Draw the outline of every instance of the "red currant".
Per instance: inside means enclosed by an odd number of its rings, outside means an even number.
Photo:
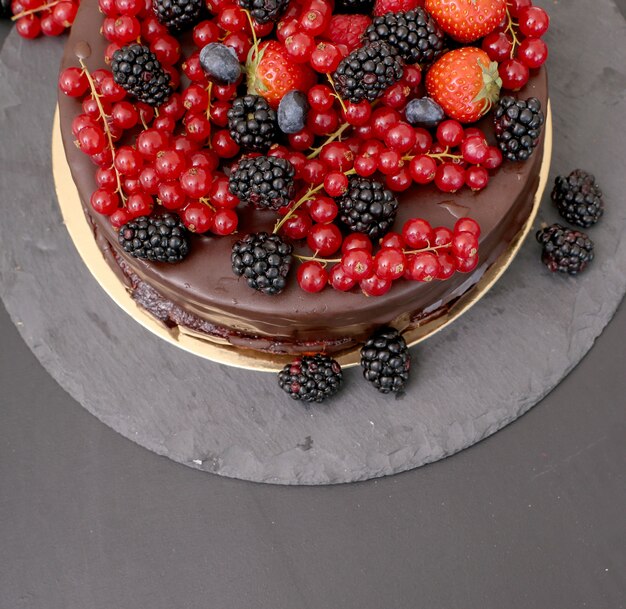
[[[410,163],[409,168],[412,179],[419,184],[427,184],[433,181],[435,178],[437,167],[435,160],[425,155],[420,155],[413,158]]]
[[[439,267],[439,272],[436,278],[440,280],[445,280],[451,277],[456,271],[458,267],[457,259],[452,255],[446,252],[440,253],[437,256],[440,268]]]
[[[61,91],[66,95],[70,97],[80,97],[86,92],[89,87],[89,82],[83,70],[77,67],[70,67],[61,72],[58,83]]]
[[[473,166],[465,170],[465,184],[473,191],[479,191],[485,188],[489,181],[489,175],[487,170],[483,167],[477,166]]]
[[[233,209],[220,209],[214,214],[211,230],[216,234],[222,236],[229,235],[236,231],[238,224],[238,217],[236,213]]]
[[[492,61],[501,62],[511,57],[512,41],[504,32],[492,32],[483,39],[482,44],[482,48],[488,55]]]
[[[359,286],[364,294],[367,296],[381,296],[388,292],[392,285],[390,280],[381,278],[376,275],[373,275],[360,281]]]
[[[464,134],[463,127],[460,122],[450,119],[440,122],[436,130],[436,136],[438,141],[443,145],[450,148],[453,148],[461,144]]]
[[[137,176],[141,170],[143,165],[143,159],[139,153],[133,148],[129,146],[124,146],[119,148],[115,156],[115,160],[114,162],[116,170],[122,175],[132,177]]]
[[[414,218],[406,221],[402,229],[402,237],[407,246],[411,247],[413,249],[420,249],[430,247],[434,240],[434,234],[430,223],[423,219],[418,218]]]
[[[322,264],[318,261],[310,260],[302,263],[299,267],[297,273],[297,279],[298,283],[303,290],[310,293],[317,293],[324,289],[328,282],[328,273]]]
[[[471,218],[466,217],[458,220],[455,224],[454,229],[454,233],[468,232],[473,235],[478,239],[480,237],[481,231],[479,224]]]
[[[289,238],[295,240],[304,239],[307,235],[313,223],[310,216],[303,209],[298,209],[291,213],[291,214],[284,223],[281,228],[282,233]]]
[[[178,180],[162,182],[158,185],[158,190],[157,194],[159,202],[168,210],[177,210],[183,207],[187,201],[187,197]]]
[[[519,29],[524,36],[529,37],[539,38],[545,34],[549,27],[549,17],[545,10],[536,6],[530,6],[519,11],[518,19],[519,23]]]
[[[529,69],[535,69],[544,64],[548,57],[548,47],[544,41],[537,38],[526,38],[520,45],[517,52],[517,56]]]
[[[383,279],[394,280],[404,276],[406,259],[401,249],[391,248],[384,248],[377,253],[374,259],[374,271],[377,276]]]
[[[119,206],[119,198],[117,194],[108,190],[98,189],[93,192],[90,201],[93,208],[97,213],[109,216],[117,210]]]
[[[414,129],[408,124],[404,122],[400,122],[389,129],[385,135],[385,145],[400,153],[405,153],[412,149],[416,142],[416,137]]]
[[[465,161],[471,164],[481,164],[486,160],[488,153],[488,145],[483,135],[479,136],[472,136],[464,139],[461,145],[461,152]]]
[[[474,234],[467,232],[455,232],[452,241],[452,251],[455,256],[462,259],[475,257],[478,251],[478,238]]]
[[[335,253],[340,248],[342,239],[341,233],[338,227],[333,224],[314,224],[310,230],[307,239],[307,244],[310,249],[322,257],[326,257]]]
[[[354,249],[359,249],[364,250],[371,252],[373,248],[372,243],[368,236],[361,233],[351,233],[345,237],[342,246],[342,253],[346,253]]]
[[[338,206],[332,198],[323,196],[318,196],[310,202],[308,207],[311,218],[316,222],[322,224],[326,224],[332,222],[336,218],[338,211]]]
[[[356,280],[347,275],[341,263],[339,263],[332,267],[329,276],[329,282],[334,289],[341,291],[347,291],[353,288],[356,284]]]
[[[527,66],[518,59],[508,59],[499,65],[499,74],[502,81],[502,88],[513,91],[517,91],[527,84],[529,77],[529,70]]]
[[[438,256],[431,252],[419,252],[411,257],[410,263],[408,271],[410,278],[415,281],[424,282],[430,282],[438,276],[440,271],[440,265]]]
[[[364,249],[351,249],[342,255],[341,264],[346,274],[355,281],[359,281],[373,275],[375,266],[374,259],[369,251]]]
[[[206,205],[198,201],[192,201],[185,207],[180,216],[186,228],[192,232],[197,233],[205,233],[211,229],[213,220],[214,212]]]
[[[345,193],[348,187],[348,177],[342,173],[336,172],[329,172],[324,179],[324,190],[332,197],[338,197]]]

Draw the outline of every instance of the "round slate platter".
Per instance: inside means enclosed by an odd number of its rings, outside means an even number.
[[[531,408],[576,365],[611,318],[626,289],[626,209],[622,196],[626,189],[622,119],[626,112],[626,40],[624,22],[611,0],[599,0],[594,3],[594,27],[577,19],[570,3],[544,4],[552,16],[550,74],[554,129],[553,174],[581,166],[594,171],[605,190],[608,209],[605,219],[589,232],[597,245],[597,259],[587,273],[576,279],[550,275],[538,261],[538,247],[530,238],[508,271],[486,297],[456,323],[413,350],[415,366],[407,393],[399,400],[382,397],[360,380],[358,368],[347,371],[344,391],[331,403],[307,409],[287,399],[276,387],[274,375],[240,370],[210,363],[179,350],[150,334],[112,303],[84,267],[61,222],[51,173],[50,146],[57,68],[63,40],[22,41],[13,31],[0,54],[0,188],[3,211],[0,227],[0,295],[27,343],[56,380],[91,413],[126,437],[151,450],[192,467],[232,477],[280,484],[320,484],[356,481],[404,471],[458,452],[501,428]],[[547,200],[537,222],[557,219]],[[582,9],[586,0],[571,0]],[[581,55],[580,40],[585,40],[585,55]]]

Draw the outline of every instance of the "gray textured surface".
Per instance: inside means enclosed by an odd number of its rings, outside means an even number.
[[[626,503],[626,424],[625,415],[626,308],[624,304],[582,363],[532,411],[496,435],[450,459],[397,476],[359,484],[317,488],[285,488],[240,482],[203,474],[159,458],[126,440],[91,416],[57,385],[28,349],[0,303],[0,608],[5,609],[202,609],[210,608],[306,609],[503,609],[625,609],[626,524],[623,514]],[[2,204],[11,193],[0,192]],[[0,41],[7,28],[0,24]],[[619,1],[626,13],[626,0]]]
[[[251,480],[291,484],[317,484],[361,480],[409,469],[441,458],[471,445],[518,417],[554,387],[584,355],[613,314],[626,288],[625,206],[613,204],[605,221],[591,233],[599,242],[597,262],[587,274],[575,280],[551,276],[536,263],[537,247],[529,240],[515,263],[489,296],[451,328],[428,341],[414,353],[418,363],[406,398],[397,401],[385,399],[359,381],[357,370],[347,373],[346,389],[332,405],[304,412],[276,390],[274,376],[214,366],[162,343],[122,314],[92,280],[72,247],[59,220],[50,175],[48,142],[58,40],[28,45],[12,33],[3,49],[1,106],[4,133],[33,133],[18,150],[4,145],[0,158],[3,192],[17,193],[5,203],[5,220],[0,226],[3,250],[0,262],[1,294],[22,334],[42,363],[69,392],[101,420],[139,444],[182,463],[219,474]],[[607,1],[597,4],[597,29],[589,41],[596,49],[584,72],[570,60],[585,25],[571,7],[552,6],[553,30],[551,88],[555,120],[554,169],[571,168],[574,164],[594,168],[610,202],[619,202],[626,176],[613,170],[612,160],[623,150],[623,136],[604,116],[626,110],[621,65],[626,57],[623,25],[615,27],[616,8]],[[30,222],[26,238],[19,229],[32,214],[32,201],[38,201],[42,221]],[[597,164],[597,148],[588,145],[591,134],[601,143],[606,162]],[[34,67],[31,79],[23,79],[23,61]],[[159,370],[161,382],[153,382],[154,370]],[[543,213],[549,220],[553,215],[548,206]],[[45,56],[40,46],[51,47]]]

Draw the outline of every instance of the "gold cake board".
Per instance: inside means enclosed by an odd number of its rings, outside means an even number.
[[[214,362],[251,370],[275,372],[292,360],[293,356],[256,352],[214,342],[204,336],[181,327],[170,328],[161,323],[137,303],[105,259],[96,242],[90,225],[85,215],[77,189],[73,181],[62,143],[58,107],[54,119],[52,138],[52,163],[56,192],[64,223],[80,256],[95,279],[114,302],[141,325],[164,340],[186,351]],[[530,215],[507,249],[485,273],[475,286],[464,295],[445,313],[422,323],[404,334],[407,344],[413,346],[443,329],[467,311],[483,297],[510,265],[531,229],[538,211],[548,178],[552,151],[552,119],[550,105],[548,104],[545,128],[544,148],[539,183]],[[355,348],[335,356],[343,368],[359,364],[359,349]]]

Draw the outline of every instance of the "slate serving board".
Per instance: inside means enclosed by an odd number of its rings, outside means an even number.
[[[538,261],[538,247],[530,237],[506,274],[485,298],[455,324],[413,350],[414,370],[406,396],[398,400],[382,397],[360,380],[358,368],[347,371],[344,391],[332,403],[307,409],[287,399],[276,387],[274,375],[239,370],[206,362],[158,340],[119,310],[94,281],[76,253],[60,220],[51,173],[50,142],[56,79],[63,39],[22,40],[12,31],[0,54],[0,187],[2,210],[0,225],[0,296],[28,345],[54,378],[91,413],[126,437],[155,452],[192,467],[230,477],[278,484],[325,484],[363,480],[411,469],[460,451],[510,423],[538,402],[580,361],[614,313],[626,290],[626,222],[623,117],[626,111],[626,34],[623,21],[611,0],[594,1],[596,25],[591,32],[577,16],[588,2],[574,0],[558,4],[540,2],[552,15],[550,73],[554,129],[552,176],[580,166],[594,171],[605,191],[608,209],[605,219],[589,232],[597,245],[597,259],[587,273],[577,279],[551,276]],[[537,223],[556,221],[547,190]],[[578,59],[585,39],[584,70]]]

